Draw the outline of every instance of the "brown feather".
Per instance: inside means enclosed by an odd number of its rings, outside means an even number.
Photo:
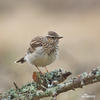
[[[31,40],[30,45],[27,51],[27,53],[33,53],[37,47],[39,47],[43,45],[43,37],[38,37],[40,36],[36,37],[35,38]]]

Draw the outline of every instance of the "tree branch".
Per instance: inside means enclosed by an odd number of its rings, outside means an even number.
[[[66,92],[70,90],[75,90],[77,88],[82,88],[84,86],[98,82],[100,82],[100,67],[92,69],[89,73],[85,72],[84,72],[81,74],[75,77],[71,78],[67,80],[67,77],[72,73],[64,71],[60,69],[61,70],[56,70],[45,74],[43,75],[39,74],[41,73],[36,73],[34,80],[34,82],[27,84],[23,86],[22,87],[22,88],[11,89],[5,93],[0,94],[0,100],[39,100],[40,98],[49,97],[51,96],[52,98],[52,100],[55,100],[56,96],[60,94],[61,93]]]

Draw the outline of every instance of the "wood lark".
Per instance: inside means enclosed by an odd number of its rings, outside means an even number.
[[[15,62],[17,63],[21,63],[28,62],[28,63],[36,66],[36,67],[39,71],[40,72],[41,72],[39,68],[37,67],[45,67],[53,62],[54,62],[58,55],[58,50],[59,52],[58,47],[59,39],[64,38],[60,36],[55,32],[53,31],[49,31],[47,36],[43,37],[44,36],[38,36],[31,40],[29,47],[27,50],[27,51],[24,57],[23,57],[17,61]],[[48,71],[46,68],[47,72],[48,72]]]

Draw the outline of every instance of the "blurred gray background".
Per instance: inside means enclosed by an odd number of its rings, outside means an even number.
[[[27,64],[15,64],[14,61],[18,59],[24,55],[31,39],[38,35],[46,35],[48,31],[54,31],[58,33],[62,36],[64,37],[60,42],[60,55],[58,59],[52,64],[48,66],[48,70],[50,71],[58,68],[62,68],[69,71],[72,71],[73,75],[75,75],[79,74],[84,71],[90,71],[91,69],[100,65],[100,0],[0,0],[0,92],[3,92],[9,89],[9,88],[13,86],[13,81],[17,81],[16,82],[20,88],[22,85],[32,81],[32,75],[33,71],[36,71],[36,68]],[[95,83],[97,84],[87,86],[82,89],[78,89],[75,91],[68,91],[70,92],[60,94],[57,98],[57,100],[87,100],[87,99],[81,97],[85,93],[96,96],[95,100],[99,100],[100,96],[100,83]],[[43,71],[44,71],[42,67],[41,69]],[[88,99],[88,100],[92,100],[93,99]]]

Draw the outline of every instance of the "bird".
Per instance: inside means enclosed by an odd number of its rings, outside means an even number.
[[[19,63],[21,63],[22,64],[26,62],[29,64],[34,65],[38,70],[38,71],[42,73],[39,68],[40,67],[45,67],[45,68],[48,73],[48,71],[46,67],[48,65],[49,65],[54,62],[59,54],[59,45],[58,47],[59,41],[60,39],[64,37],[57,35],[59,34],[53,31],[49,31],[47,35],[45,36],[38,36],[32,39],[30,43],[26,53],[25,56],[20,59],[14,62]]]

